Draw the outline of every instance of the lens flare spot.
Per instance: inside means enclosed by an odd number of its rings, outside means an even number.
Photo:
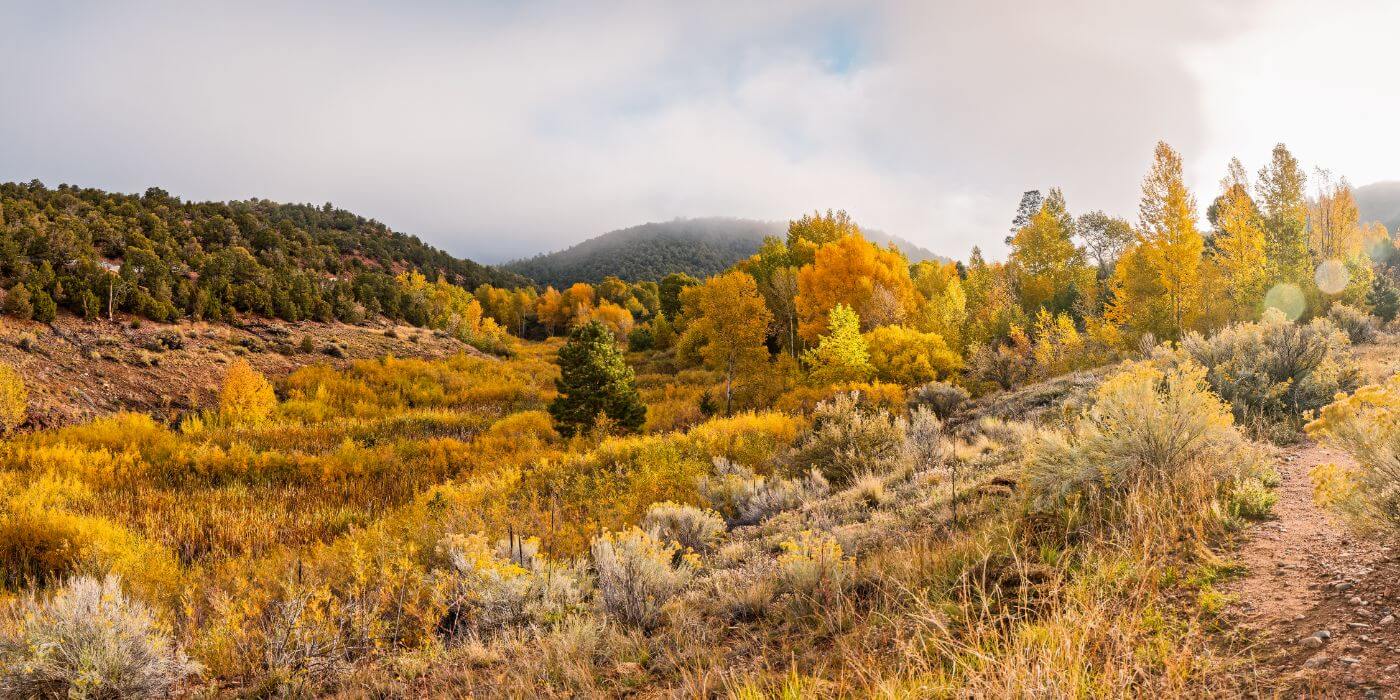
[[[1350,275],[1343,262],[1335,259],[1329,259],[1321,263],[1317,268],[1315,274],[1315,280],[1318,287],[1324,294],[1340,294],[1350,282]]]
[[[1265,307],[1279,310],[1290,320],[1296,320],[1301,317],[1306,307],[1306,301],[1302,291],[1298,286],[1290,283],[1281,283],[1273,286],[1266,294],[1264,301]]]

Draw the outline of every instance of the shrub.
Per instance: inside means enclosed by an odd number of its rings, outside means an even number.
[[[234,362],[228,369],[220,396],[220,412],[223,418],[233,424],[258,423],[266,419],[276,407],[277,401],[271,384],[244,360],[240,359]]]
[[[1378,331],[1378,323],[1376,318],[1368,313],[1349,305],[1339,303],[1333,305],[1328,314],[1328,320],[1347,335],[1352,344],[1366,343],[1374,340]]]
[[[534,540],[516,540],[512,543],[502,542],[493,553],[487,546],[483,534],[451,537],[445,545],[453,574],[449,581],[447,615],[440,628],[452,637],[467,631],[480,637],[513,625],[555,621],[578,609],[584,598],[577,574],[567,567],[557,566],[538,556],[538,542]]]
[[[782,543],[783,552],[778,559],[781,585],[785,590],[805,599],[823,601],[839,596],[845,587],[852,568],[852,562],[843,556],[843,550],[839,543],[828,534],[802,531],[797,538]]]
[[[22,378],[16,369],[8,363],[0,362],[0,434],[8,433],[24,423],[27,412],[28,391]]]
[[[859,397],[854,393],[839,395],[832,400],[818,404],[813,417],[813,427],[799,441],[789,460],[798,474],[815,467],[835,486],[842,487],[848,484],[858,472],[886,473],[907,462],[906,439],[906,421],[889,415],[885,410],[869,410],[859,405]]]
[[[118,578],[109,576],[101,582],[89,577],[73,578],[46,601],[32,596],[15,604],[0,624],[0,694],[9,697],[56,698],[133,698],[164,697],[176,683],[199,670],[172,643],[168,634],[145,605],[124,595]]]
[[[961,387],[940,381],[933,381],[910,391],[909,406],[911,411],[921,406],[927,407],[939,418],[945,420],[952,416],[970,397],[969,393]]]
[[[645,629],[655,628],[660,622],[662,606],[690,581],[694,569],[690,559],[682,557],[679,562],[674,561],[680,545],[663,543],[656,535],[634,527],[622,533],[611,532],[596,537],[590,546],[597,577],[597,590],[604,609],[622,623]]]
[[[1175,510],[1206,506],[1220,489],[1233,485],[1257,464],[1258,452],[1239,434],[1225,405],[1205,387],[1204,370],[1189,365],[1163,370],[1146,361],[1131,365],[1105,382],[1097,392],[1094,403],[1069,433],[1041,432],[1027,445],[1025,484],[1032,512],[1062,516],[1072,528],[1087,523],[1111,528],[1128,519],[1124,507],[1141,506],[1169,515]],[[1132,502],[1132,495],[1155,494],[1160,498],[1153,504]],[[1169,498],[1193,499],[1172,504]]]
[[[724,519],[716,512],[672,502],[652,503],[641,522],[642,529],[655,533],[666,541],[674,542],[692,551],[701,552],[709,550],[726,528]]]
[[[1305,325],[1292,323],[1275,310],[1269,310],[1261,322],[1231,325],[1208,339],[1196,333],[1189,334],[1181,343],[1186,355],[1206,369],[1207,380],[1213,390],[1232,405],[1237,419],[1261,418],[1276,420],[1295,419],[1330,402],[1335,393],[1351,391],[1358,385],[1359,370],[1350,355],[1346,336],[1325,319],[1316,319]]]
[[[1337,508],[1368,529],[1400,531],[1400,374],[1380,385],[1369,385],[1323,408],[1318,418],[1306,427],[1308,434],[1340,447],[1355,457],[1355,465],[1329,465],[1314,472],[1313,476],[1320,501]]]
[[[819,471],[813,470],[800,479],[792,479],[758,476],[748,468],[716,456],[714,473],[698,479],[698,490],[702,498],[732,525],[738,526],[755,524],[786,510],[797,507],[807,500],[824,496],[829,490],[829,485]]]

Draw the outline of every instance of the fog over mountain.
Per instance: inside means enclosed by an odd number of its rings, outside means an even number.
[[[617,276],[627,281],[658,280],[671,272],[683,272],[699,277],[716,274],[757,252],[766,236],[786,236],[787,222],[711,217],[639,225],[602,234],[561,250],[507,263],[504,268],[529,277],[539,283],[562,288],[574,282],[598,283],[608,276]],[[901,238],[878,231],[864,230],[863,234],[869,240],[883,245],[894,244],[913,262],[940,257],[934,253]]]

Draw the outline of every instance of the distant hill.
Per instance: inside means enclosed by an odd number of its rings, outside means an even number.
[[[577,282],[598,283],[611,274],[627,281],[657,280],[672,272],[683,272],[699,277],[716,274],[757,252],[766,236],[786,236],[787,223],[716,217],[712,218],[682,219],[661,223],[648,223],[599,235],[563,250],[505,263],[504,268],[528,277],[539,283],[561,287]],[[876,231],[866,230],[865,237],[879,244],[894,243],[912,262],[940,258],[935,254],[906,240]]]
[[[1393,234],[1400,226],[1400,181],[1385,181],[1371,184],[1354,189],[1354,193],[1362,222],[1381,221]]]
[[[155,187],[138,196],[64,185],[52,189],[36,182],[0,184],[0,286],[7,290],[4,308],[11,315],[48,321],[63,307],[82,317],[106,316],[110,310],[162,321],[191,317],[222,321],[235,311],[299,322],[303,319],[357,321],[367,313],[419,322],[419,305],[392,278],[405,271],[419,271],[430,279],[442,278],[469,289],[486,282],[503,288],[530,285],[529,279],[451,255],[373,220],[328,205],[286,204],[260,199],[224,202],[186,202]]]

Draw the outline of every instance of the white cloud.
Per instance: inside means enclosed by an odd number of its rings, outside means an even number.
[[[338,203],[461,254],[491,260],[563,246],[613,228],[679,216],[731,215],[780,220],[815,207],[845,207],[862,223],[959,257],[976,243],[996,253],[1021,190],[1060,185],[1075,209],[1104,208],[1131,216],[1154,141],[1165,137],[1184,152],[1197,180],[1212,188],[1230,152],[1260,159],[1275,140],[1287,140],[1357,179],[1385,176],[1380,156],[1341,156],[1385,140],[1382,126],[1396,99],[1383,81],[1382,22],[1365,32],[1369,48],[1346,47],[1290,4],[1279,19],[1237,3],[1227,12],[1204,0],[1151,8],[1133,3],[863,3],[835,0],[821,3],[452,5],[373,6],[127,4],[7,10],[13,42],[0,46],[0,79],[8,106],[0,112],[0,179],[40,179],[131,191],[155,184],[191,199],[252,198]],[[1344,90],[1321,107],[1296,107],[1295,79],[1305,75],[1309,93],[1340,73]],[[1294,59],[1271,48],[1279,36],[1333,47]],[[1365,80],[1352,74],[1355,64],[1370,62]]]

